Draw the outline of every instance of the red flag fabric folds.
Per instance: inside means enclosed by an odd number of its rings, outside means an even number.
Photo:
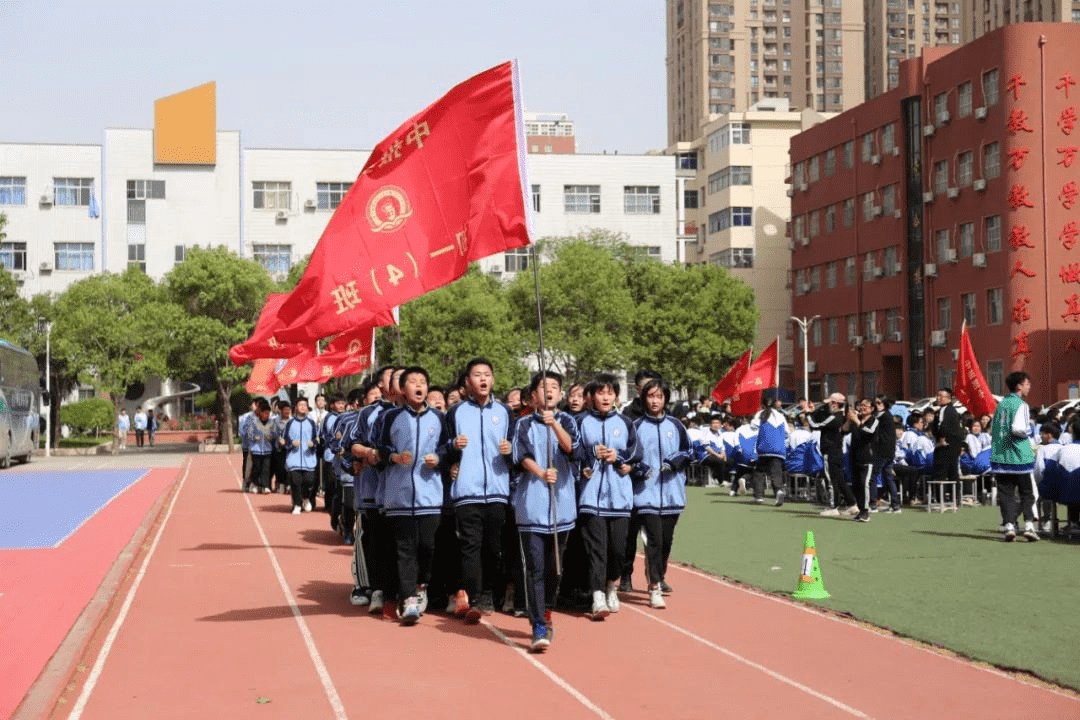
[[[258,358],[288,358],[300,353],[305,348],[300,344],[280,342],[275,333],[279,323],[277,316],[278,310],[289,295],[285,293],[269,294],[250,338],[246,341],[230,348],[229,357],[237,367]]]
[[[734,364],[729,370],[718,382],[710,394],[718,403],[722,403],[726,401],[736,393],[740,381],[750,365],[752,350],[748,349]]]
[[[301,382],[325,382],[333,377],[359,374],[371,366],[373,345],[375,336],[375,328],[365,326],[342,334],[333,339],[322,354],[316,354],[312,351],[306,351],[290,359],[277,374],[277,378],[283,385]]]
[[[281,327],[274,334],[279,341],[290,342],[322,338],[371,323],[377,314],[448,283],[464,274],[470,261],[529,244],[524,175],[524,140],[515,63],[507,62],[461,83],[429,107],[412,117],[376,146],[361,173],[330,220],[313,253],[302,279],[278,312]]]
[[[285,359],[259,358],[254,361],[251,373],[245,385],[247,392],[252,395],[272,395],[278,391],[281,386],[276,375],[276,371],[285,364]]]
[[[740,381],[737,392],[732,398],[730,407],[733,414],[738,415],[749,415],[757,411],[761,406],[762,390],[775,385],[778,368],[778,340],[774,340],[758,357],[750,366]]]
[[[997,403],[992,394],[976,359],[965,322],[962,329],[956,372],[956,381],[954,389],[954,397],[958,400],[970,411],[977,416],[994,414]]]

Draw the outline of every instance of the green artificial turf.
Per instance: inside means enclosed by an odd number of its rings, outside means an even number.
[[[955,513],[929,513],[921,508],[905,508],[901,515],[873,514],[870,523],[855,523],[849,517],[831,518],[819,516],[820,505],[792,501],[777,509],[769,498],[764,505],[750,505],[748,496],[729,497],[725,489],[690,487],[687,509],[677,527],[671,559],[772,592],[790,596],[797,588],[805,531],[813,531],[825,589],[831,598],[806,602],[839,611],[907,636],[1001,667],[1022,669],[1059,684],[1080,690],[1080,540],[1002,541],[998,508],[966,507]]]

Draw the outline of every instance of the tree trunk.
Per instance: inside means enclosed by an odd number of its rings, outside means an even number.
[[[231,393],[232,383],[219,380],[218,384],[220,397],[222,398],[223,410],[223,418],[219,428],[219,433],[225,435],[225,443],[228,447],[228,452],[232,454],[234,447],[233,441],[232,424]]]
[[[123,398],[113,393],[109,393],[109,398],[114,406],[114,410],[112,434],[113,439],[111,451],[112,455],[119,455],[120,439],[118,424],[119,410],[120,405],[118,401]]]

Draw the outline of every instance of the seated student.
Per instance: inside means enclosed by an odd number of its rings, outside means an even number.
[[[1080,443],[1074,441],[1066,445],[1056,444],[1042,447],[1037,455],[1035,470],[1038,494],[1048,502],[1050,512],[1055,512],[1054,503],[1066,504],[1067,511],[1067,523],[1064,529],[1065,538],[1074,538],[1080,536]],[[1067,432],[1074,438],[1080,438],[1080,417],[1073,416]],[[1056,453],[1051,458],[1050,448],[1056,448]]]
[[[899,447],[904,456],[904,463],[893,467],[904,496],[910,498],[909,505],[922,505],[919,483],[919,477],[931,473],[934,444],[926,430],[926,417],[922,414],[915,412],[909,414],[907,422],[908,426],[900,436]]]
[[[793,420],[789,421],[789,425],[787,443],[787,448],[794,448],[806,442],[814,442],[815,438],[808,426],[808,417],[804,414],[799,414]]]
[[[1034,513],[1037,525],[1043,534],[1049,534],[1052,529],[1052,522],[1049,518],[1055,510],[1054,501],[1041,497],[1037,486],[1039,479],[1038,467],[1050,460],[1057,461],[1063,446],[1059,441],[1061,430],[1057,422],[1051,422],[1042,423],[1039,431],[1040,443],[1036,448],[1036,489],[1034,493]]]
[[[706,485],[717,488],[726,478],[726,472],[727,468],[723,442],[721,417],[717,412],[709,416],[708,426],[701,429],[699,436],[702,449],[704,453],[701,464],[710,470],[710,478]]]

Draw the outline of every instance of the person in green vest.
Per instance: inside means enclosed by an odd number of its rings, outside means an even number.
[[[1016,524],[1019,512],[1016,495],[1018,491],[1025,520],[1023,535],[1028,541],[1035,542],[1039,539],[1035,524],[1034,503],[1035,493],[1034,474],[1035,456],[1027,433],[1030,422],[1029,408],[1023,399],[1031,389],[1030,377],[1024,372],[1016,371],[1008,375],[1005,380],[1009,393],[998,405],[992,420],[991,469],[996,479],[1005,542],[1015,541],[1017,533]]]

